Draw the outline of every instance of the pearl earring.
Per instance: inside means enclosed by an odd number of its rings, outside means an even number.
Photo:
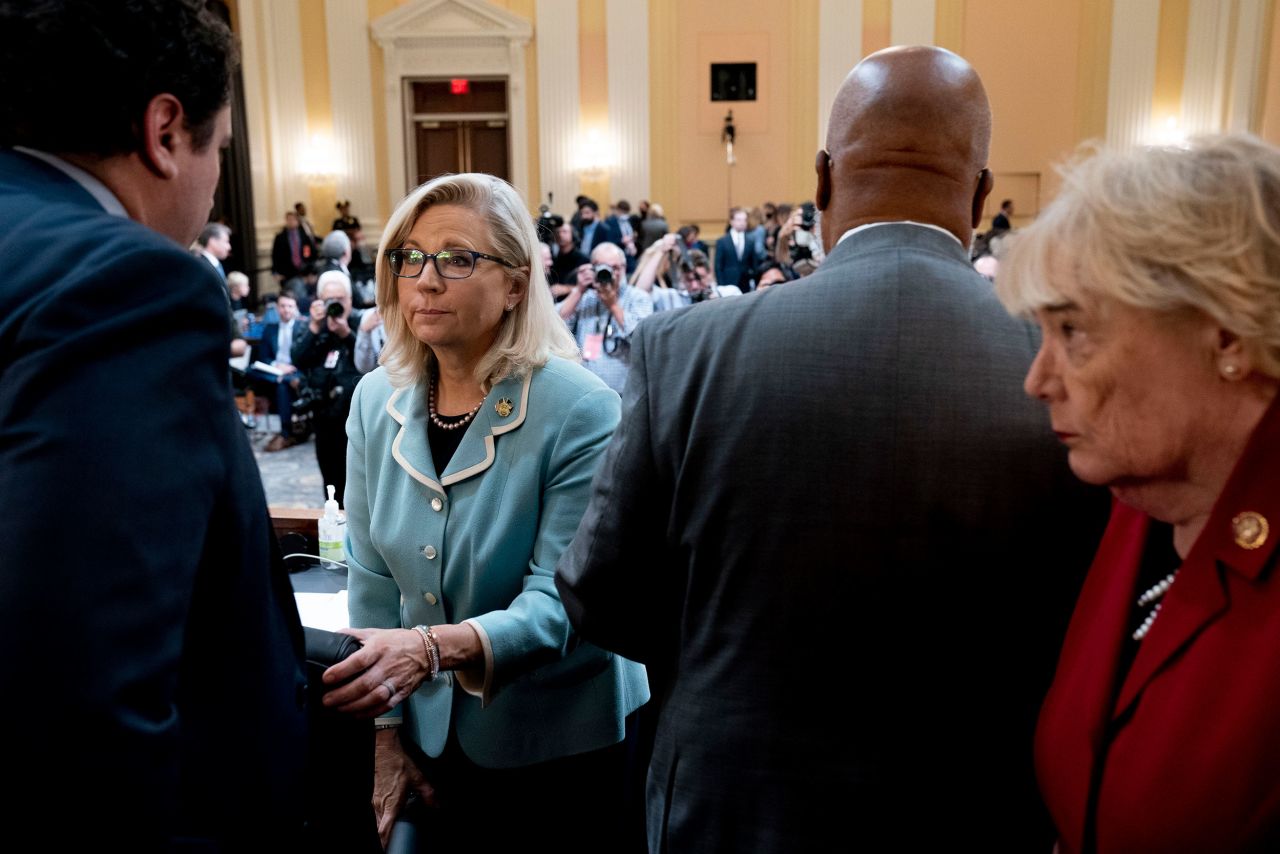
[[[1222,372],[1226,378],[1233,379],[1237,376],[1239,369],[1235,364],[1227,364],[1222,367]]]

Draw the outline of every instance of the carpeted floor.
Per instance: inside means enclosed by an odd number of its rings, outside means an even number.
[[[265,453],[264,447],[278,432],[278,420],[271,414],[264,423],[260,416],[258,428],[248,432],[260,470],[269,506],[322,508],[325,496],[322,480],[315,454],[314,440],[310,439],[303,443],[274,453]]]

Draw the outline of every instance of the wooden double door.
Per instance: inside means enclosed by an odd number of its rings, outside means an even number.
[[[485,172],[509,181],[509,116],[507,110],[507,83],[505,79],[467,81],[467,92],[458,92],[450,80],[413,81],[411,85],[416,185],[442,174],[454,172]]]

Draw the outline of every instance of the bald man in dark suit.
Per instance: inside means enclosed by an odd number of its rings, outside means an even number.
[[[838,94],[817,168],[826,262],[803,283],[651,317],[634,334],[622,422],[597,476],[591,505],[557,575],[565,608],[585,639],[651,666],[663,699],[647,786],[649,846],[653,852],[796,852],[850,850],[935,850],[966,841],[985,851],[1048,851],[1053,833],[1036,793],[1030,748],[1036,710],[1050,677],[1066,619],[1106,513],[1107,499],[1075,484],[1046,418],[1020,389],[1038,342],[1030,326],[1007,315],[969,263],[967,248],[993,182],[986,167],[991,116],[981,81],[962,58],[939,48],[912,47],[874,53],[852,71]]]

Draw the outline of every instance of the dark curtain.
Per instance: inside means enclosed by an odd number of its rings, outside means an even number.
[[[227,271],[238,270],[249,275],[251,291],[250,302],[256,306],[258,297],[257,278],[256,226],[252,192],[248,130],[245,109],[243,78],[238,67],[232,79],[231,107],[232,113],[232,143],[223,155],[221,176],[210,217],[211,221],[224,222],[232,228],[232,251],[225,264]],[[230,13],[226,4],[220,0],[210,0],[208,7],[230,25]]]

